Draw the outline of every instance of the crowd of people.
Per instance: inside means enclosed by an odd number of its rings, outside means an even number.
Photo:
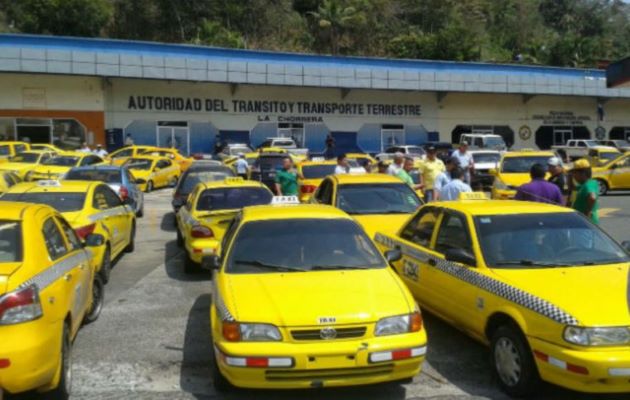
[[[101,144],[97,144],[94,149],[90,148],[86,141],[82,143],[82,146],[76,151],[87,153],[91,153],[96,155],[102,158],[107,157],[108,153],[103,147]]]

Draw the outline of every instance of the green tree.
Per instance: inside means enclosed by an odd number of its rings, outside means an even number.
[[[356,8],[348,4],[348,2],[343,0],[324,0],[317,10],[308,14],[315,19],[318,28],[318,32],[322,35],[329,44],[330,52],[334,55],[338,54],[342,37],[351,25],[359,21],[364,17],[363,13],[359,12]]]

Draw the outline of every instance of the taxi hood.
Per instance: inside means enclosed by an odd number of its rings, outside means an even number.
[[[567,268],[515,269],[492,269],[493,273],[501,277],[505,282],[526,292],[542,299],[558,307],[578,320],[581,326],[609,326],[630,325],[630,262],[612,265],[571,267]]]
[[[531,181],[530,173],[502,173],[498,176],[500,180],[507,185],[515,187],[518,187],[522,185]]]
[[[42,165],[40,165],[33,169],[34,173],[39,174],[46,174],[50,173],[51,174],[60,175],[65,173],[69,171],[72,167],[62,166]]]
[[[382,233],[391,234],[396,234],[407,220],[410,218],[411,214],[377,214],[373,215],[351,215],[364,229],[370,238],[374,239],[374,237],[377,231]]]
[[[281,273],[241,274],[223,274],[220,291],[224,303],[237,321],[271,323],[280,327],[303,326],[317,326],[321,318],[334,318],[337,324],[353,324],[374,322],[383,317],[413,312],[415,306],[391,268],[366,270],[324,271]]]

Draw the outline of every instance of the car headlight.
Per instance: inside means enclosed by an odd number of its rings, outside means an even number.
[[[223,324],[223,335],[226,340],[234,342],[241,341],[259,342],[270,341],[282,341],[282,335],[276,326],[269,324],[245,323],[229,322],[225,321]]]
[[[378,321],[375,328],[374,336],[382,336],[400,334],[419,331],[422,326],[422,320],[420,312],[414,312],[414,313],[383,318]]]
[[[565,328],[563,336],[567,342],[583,346],[605,346],[626,345],[630,343],[630,328],[626,327],[602,327],[590,328],[571,326]]]

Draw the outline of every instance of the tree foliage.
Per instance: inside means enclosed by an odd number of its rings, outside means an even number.
[[[0,32],[18,32],[76,36],[102,37],[211,45],[215,46],[350,55],[471,61],[520,62],[561,66],[594,67],[600,61],[620,58],[630,54],[630,5],[621,0],[57,0],[0,0]]]

